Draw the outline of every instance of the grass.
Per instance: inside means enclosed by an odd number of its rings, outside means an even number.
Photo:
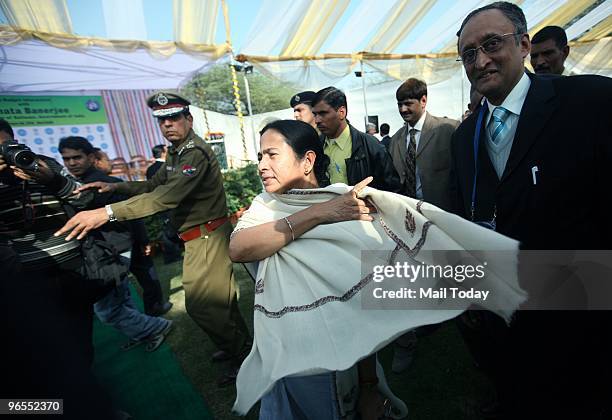
[[[447,322],[433,333],[419,340],[413,363],[408,370],[400,375],[393,374],[390,369],[393,351],[391,345],[379,352],[379,357],[387,373],[387,379],[394,393],[408,404],[410,420],[475,420],[480,418],[477,414],[477,408],[489,392],[489,385],[486,379],[474,366],[454,322]],[[170,296],[170,300],[174,305],[166,317],[175,321],[174,331],[168,336],[167,341],[177,358],[185,375],[190,379],[197,391],[201,393],[215,419],[235,419],[240,418],[230,413],[235,397],[235,387],[217,388],[215,381],[226,366],[222,364],[213,364],[210,360],[212,353],[217,350],[205,333],[191,320],[185,310],[184,293],[181,283],[181,263],[163,265],[160,258],[156,258],[155,262],[165,296]],[[252,328],[253,312],[253,283],[241,265],[235,264],[234,269],[240,293],[239,306],[247,324]],[[258,419],[258,409],[257,405],[247,414],[246,419]]]

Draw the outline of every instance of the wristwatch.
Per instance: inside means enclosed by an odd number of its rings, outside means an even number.
[[[112,211],[111,205],[105,205],[105,209],[107,213],[109,222],[113,222],[117,221],[117,219],[114,214],[113,209]]]

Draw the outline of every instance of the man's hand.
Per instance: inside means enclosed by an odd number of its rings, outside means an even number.
[[[3,155],[0,154],[0,172],[4,171],[4,170],[8,169],[9,166],[6,163],[4,159]]]
[[[54,173],[43,160],[37,158],[36,162],[37,166],[36,169],[31,170],[27,170],[14,166],[10,166],[15,176],[23,180],[30,181],[34,181],[40,184],[46,185],[50,183],[53,179],[55,175]]]
[[[78,188],[74,191],[74,194],[77,194],[86,190],[91,189],[97,189],[99,193],[114,192],[116,189],[118,183],[109,183],[98,181],[97,182],[89,183],[82,186]]]
[[[98,228],[108,222],[108,215],[104,207],[95,210],[79,212],[73,217],[58,231],[53,236],[58,236],[70,232],[66,239],[66,241],[73,239],[75,237],[79,240],[84,238],[90,230]]]

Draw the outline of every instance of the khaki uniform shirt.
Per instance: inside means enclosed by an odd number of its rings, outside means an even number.
[[[110,205],[118,221],[142,218],[163,211],[172,209],[171,222],[180,233],[190,228],[227,215],[226,199],[219,165],[212,148],[191,130],[188,136],[178,147],[170,146],[165,165],[160,168],[152,179],[145,181],[124,182],[117,185],[117,193],[132,195],[130,199]]]

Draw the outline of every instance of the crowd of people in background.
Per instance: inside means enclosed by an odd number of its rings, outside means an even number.
[[[610,120],[607,116],[612,84],[608,77],[569,74],[564,64],[570,50],[563,28],[547,26],[530,39],[522,8],[507,2],[495,2],[470,12],[457,32],[457,49],[471,86],[469,103],[461,121],[429,113],[427,84],[416,75],[405,80],[395,91],[396,107],[405,124],[400,128],[366,123],[363,132],[350,122],[346,95],[336,87],[298,93],[289,100],[296,121],[273,121],[262,130],[259,169],[264,189],[235,231],[229,220],[221,171],[211,146],[194,132],[189,100],[174,92],[157,92],[146,101],[168,145],[154,146],[151,161],[140,155],[113,159],[82,137],[66,137],[58,144],[64,165],[41,156],[27,166],[0,155],[0,213],[13,216],[0,219],[0,256],[11,280],[29,272],[32,279],[47,279],[41,283],[28,282],[25,292],[51,289],[53,298],[35,310],[53,313],[58,323],[45,326],[72,340],[70,346],[56,348],[46,333],[34,327],[30,333],[52,349],[36,364],[37,353],[23,354],[33,365],[24,372],[9,370],[8,377],[31,381],[16,390],[25,393],[34,382],[38,394],[61,388],[78,418],[91,407],[100,407],[97,414],[79,418],[122,418],[91,376],[91,315],[126,335],[125,352],[141,344],[150,352],[157,350],[172,329],[173,322],[163,317],[173,306],[162,294],[141,219],[155,215],[161,223],[165,263],[183,260],[182,278],[187,313],[218,348],[210,362],[227,361],[216,382],[219,387],[235,385],[243,360],[267,339],[265,328],[249,329],[239,310],[232,261],[257,265],[324,225],[332,233],[338,224],[354,220],[373,224],[377,207],[360,193],[368,186],[380,191],[383,197],[409,197],[409,203],[428,203],[444,214],[453,214],[520,242],[522,250],[609,250],[612,227],[606,206],[612,156]],[[466,312],[455,320],[475,361],[494,386],[495,400],[479,409],[480,417],[503,419],[542,418],[603,419],[610,414],[610,311],[518,311],[509,322],[489,311]],[[279,378],[261,399],[260,419],[347,418],[375,419],[405,413],[388,389],[374,352],[359,360],[346,361],[348,370],[320,373],[311,365],[313,375]],[[420,338],[437,330],[438,321],[405,330],[393,339],[392,373],[403,374],[410,366]],[[315,204],[295,213],[284,213],[282,195],[296,188],[304,196],[333,192],[334,184],[355,187],[326,202]],[[62,209],[43,224],[39,212],[28,212],[35,198],[54,197]],[[135,308],[126,279],[131,271],[143,288],[144,313]],[[67,384],[57,371],[68,368],[75,359],[77,372],[67,380],[79,379],[84,387]],[[1,143],[15,142],[8,122],[0,120]],[[29,345],[16,333],[9,347],[13,356]],[[256,278],[255,294],[260,296],[270,288],[266,277]],[[76,295],[81,303],[78,309],[67,311],[62,304]],[[22,240],[30,233],[46,240],[33,245]],[[534,284],[523,285],[532,298],[542,292]],[[555,273],[554,281],[563,282],[571,273]],[[73,244],[60,253],[54,253],[58,243]],[[313,309],[306,305],[287,309],[296,313]],[[308,257],[288,254],[300,265]],[[528,55],[535,74],[524,68]],[[284,216],[267,220],[268,210]],[[17,321],[29,330],[31,319]],[[328,327],[308,324],[305,330]],[[276,316],[259,307],[262,316]],[[268,373],[279,366],[264,366]]]

